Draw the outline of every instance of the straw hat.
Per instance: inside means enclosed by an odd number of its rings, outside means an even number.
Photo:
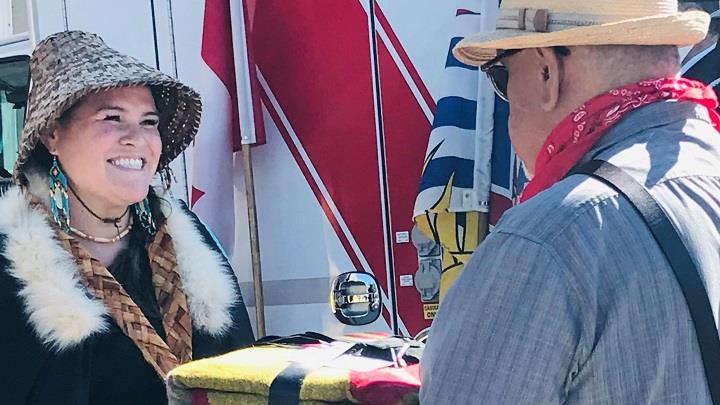
[[[162,149],[158,170],[163,169],[187,147],[197,133],[201,114],[201,100],[197,92],[173,78],[131,57],[122,54],[107,46],[98,35],[80,31],[67,31],[52,35],[40,42],[33,52],[30,62],[32,85],[29,97],[27,115],[22,135],[20,148],[13,178],[20,181],[25,167],[36,148],[42,134],[52,130],[58,118],[83,97],[89,94],[115,88],[139,85],[149,87],[153,94],[160,117],[159,130],[162,140]]]
[[[702,41],[707,33],[711,16],[702,11],[679,12],[677,0],[503,0],[498,12],[496,30],[471,36],[463,40],[454,48],[453,53],[459,60],[472,65],[480,65],[495,57],[498,49],[518,49],[560,46],[595,45],[667,45],[688,46]]]

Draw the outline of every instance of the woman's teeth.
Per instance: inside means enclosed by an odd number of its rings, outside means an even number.
[[[129,169],[138,170],[142,169],[143,163],[142,159],[115,159],[110,161],[110,163],[118,167]]]

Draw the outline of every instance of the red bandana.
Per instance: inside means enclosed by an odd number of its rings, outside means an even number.
[[[692,101],[704,106],[708,109],[713,126],[720,130],[720,116],[716,111],[718,104],[717,97],[713,90],[702,83],[688,79],[671,77],[645,81],[619,88],[591,99],[559,123],[547,139],[536,159],[535,166],[535,175],[523,191],[520,201],[525,201],[555,184],[566,176],[569,172],[609,129],[618,122],[627,114],[636,109],[656,102],[668,100]]]

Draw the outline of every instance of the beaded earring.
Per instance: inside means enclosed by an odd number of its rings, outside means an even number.
[[[142,201],[134,204],[134,208],[137,215],[140,223],[147,233],[151,236],[155,235],[156,231],[156,226],[154,221],[152,215],[148,198],[146,198]]]
[[[49,171],[49,175],[48,179],[50,190],[49,194],[51,211],[54,219],[57,224],[63,231],[70,232],[70,212],[68,196],[67,192],[68,186],[67,178],[60,168],[59,163],[56,156],[53,156],[53,162]]]

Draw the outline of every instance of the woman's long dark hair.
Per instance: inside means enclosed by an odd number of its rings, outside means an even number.
[[[123,269],[125,273],[126,282],[135,283],[140,282],[139,278],[142,270],[148,259],[148,246],[152,242],[153,238],[140,223],[140,220],[131,206],[130,212],[133,217],[133,227],[128,236],[128,244],[125,250],[117,256],[111,267],[118,269]],[[152,187],[149,188],[148,199],[152,214],[156,227],[158,228],[165,224],[167,220],[162,209],[163,205],[170,210],[171,206],[169,202],[156,194]]]

